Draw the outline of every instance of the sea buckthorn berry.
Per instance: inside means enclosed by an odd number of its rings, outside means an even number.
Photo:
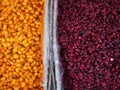
[[[20,71],[19,68],[16,68],[15,71],[18,72]]]
[[[27,60],[31,63],[33,63],[33,59],[31,58]]]
[[[21,84],[21,87],[25,87],[26,85],[25,81],[24,83],[23,81]]]
[[[39,84],[37,84],[42,82],[42,79],[43,75],[44,74],[39,74],[39,71],[41,71],[41,73],[43,73],[43,68],[39,68],[40,66],[43,67],[43,63],[41,63],[43,58],[43,50],[42,52],[43,47],[43,43],[41,39],[42,39],[43,35],[43,27],[44,21],[43,23],[44,15],[44,0],[35,0],[31,1],[27,0],[2,0],[2,3],[0,0],[0,89],[3,90],[30,90],[43,90],[43,87]],[[42,1],[41,2],[41,3],[38,2]],[[36,19],[37,17],[37,21]]]
[[[14,87],[14,90],[19,90],[19,88],[18,87]]]

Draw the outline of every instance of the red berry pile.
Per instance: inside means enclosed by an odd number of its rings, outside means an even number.
[[[120,0],[58,0],[58,8],[57,27],[58,41],[60,49],[60,60],[62,64],[64,71],[62,82],[63,82],[64,90],[120,90]]]

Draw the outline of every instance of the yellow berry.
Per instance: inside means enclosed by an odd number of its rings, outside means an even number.
[[[19,72],[19,68],[16,68],[15,71],[18,72]]]
[[[27,67],[25,66],[22,67],[24,68],[22,69],[27,70]]]
[[[19,63],[15,65],[18,67],[21,67],[21,64]]]
[[[12,81],[13,86],[14,85],[15,85],[16,82],[14,78]]]
[[[19,90],[19,88],[18,87],[14,87],[14,90]]]
[[[7,25],[5,23],[3,26],[3,30],[6,30],[7,29]]]
[[[29,10],[31,11],[32,9],[33,8],[29,6],[28,9]]]
[[[33,62],[33,59],[31,58],[27,60],[31,63]]]
[[[13,56],[15,59],[19,58],[18,54],[14,54]]]
[[[25,87],[26,85],[25,81],[24,83],[23,81],[21,84],[21,87]]]
[[[18,90],[22,89],[24,90],[28,90],[29,88],[34,89],[38,89],[43,90],[43,88],[39,84],[39,82],[42,82],[43,74],[43,61],[42,63],[43,57],[43,50],[42,52],[43,44],[42,40],[43,38],[43,34],[44,14],[44,0],[32,0],[30,3],[29,0],[13,0],[11,1],[7,0],[3,0],[0,4],[0,15],[1,13],[0,22],[0,31],[1,29],[0,38],[0,52],[1,50],[0,57],[0,76],[2,76],[0,79],[0,89],[5,90],[13,90],[11,89]],[[35,87],[40,87],[42,88],[33,88]]]

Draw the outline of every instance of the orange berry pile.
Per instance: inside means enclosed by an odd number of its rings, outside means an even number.
[[[42,84],[43,74],[43,63],[42,59],[43,55],[43,46],[42,42],[43,38],[43,33],[44,5],[44,0],[0,0],[0,90],[43,90]]]

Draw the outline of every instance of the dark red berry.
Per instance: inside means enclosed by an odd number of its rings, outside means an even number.
[[[118,7],[117,12],[120,16],[120,8],[119,9]]]
[[[119,9],[120,4],[120,0],[58,0],[58,8],[57,25],[58,41],[60,48],[60,54],[59,52],[61,62],[64,70],[63,78],[62,79],[64,90],[119,90],[120,88],[120,15],[120,7]]]

